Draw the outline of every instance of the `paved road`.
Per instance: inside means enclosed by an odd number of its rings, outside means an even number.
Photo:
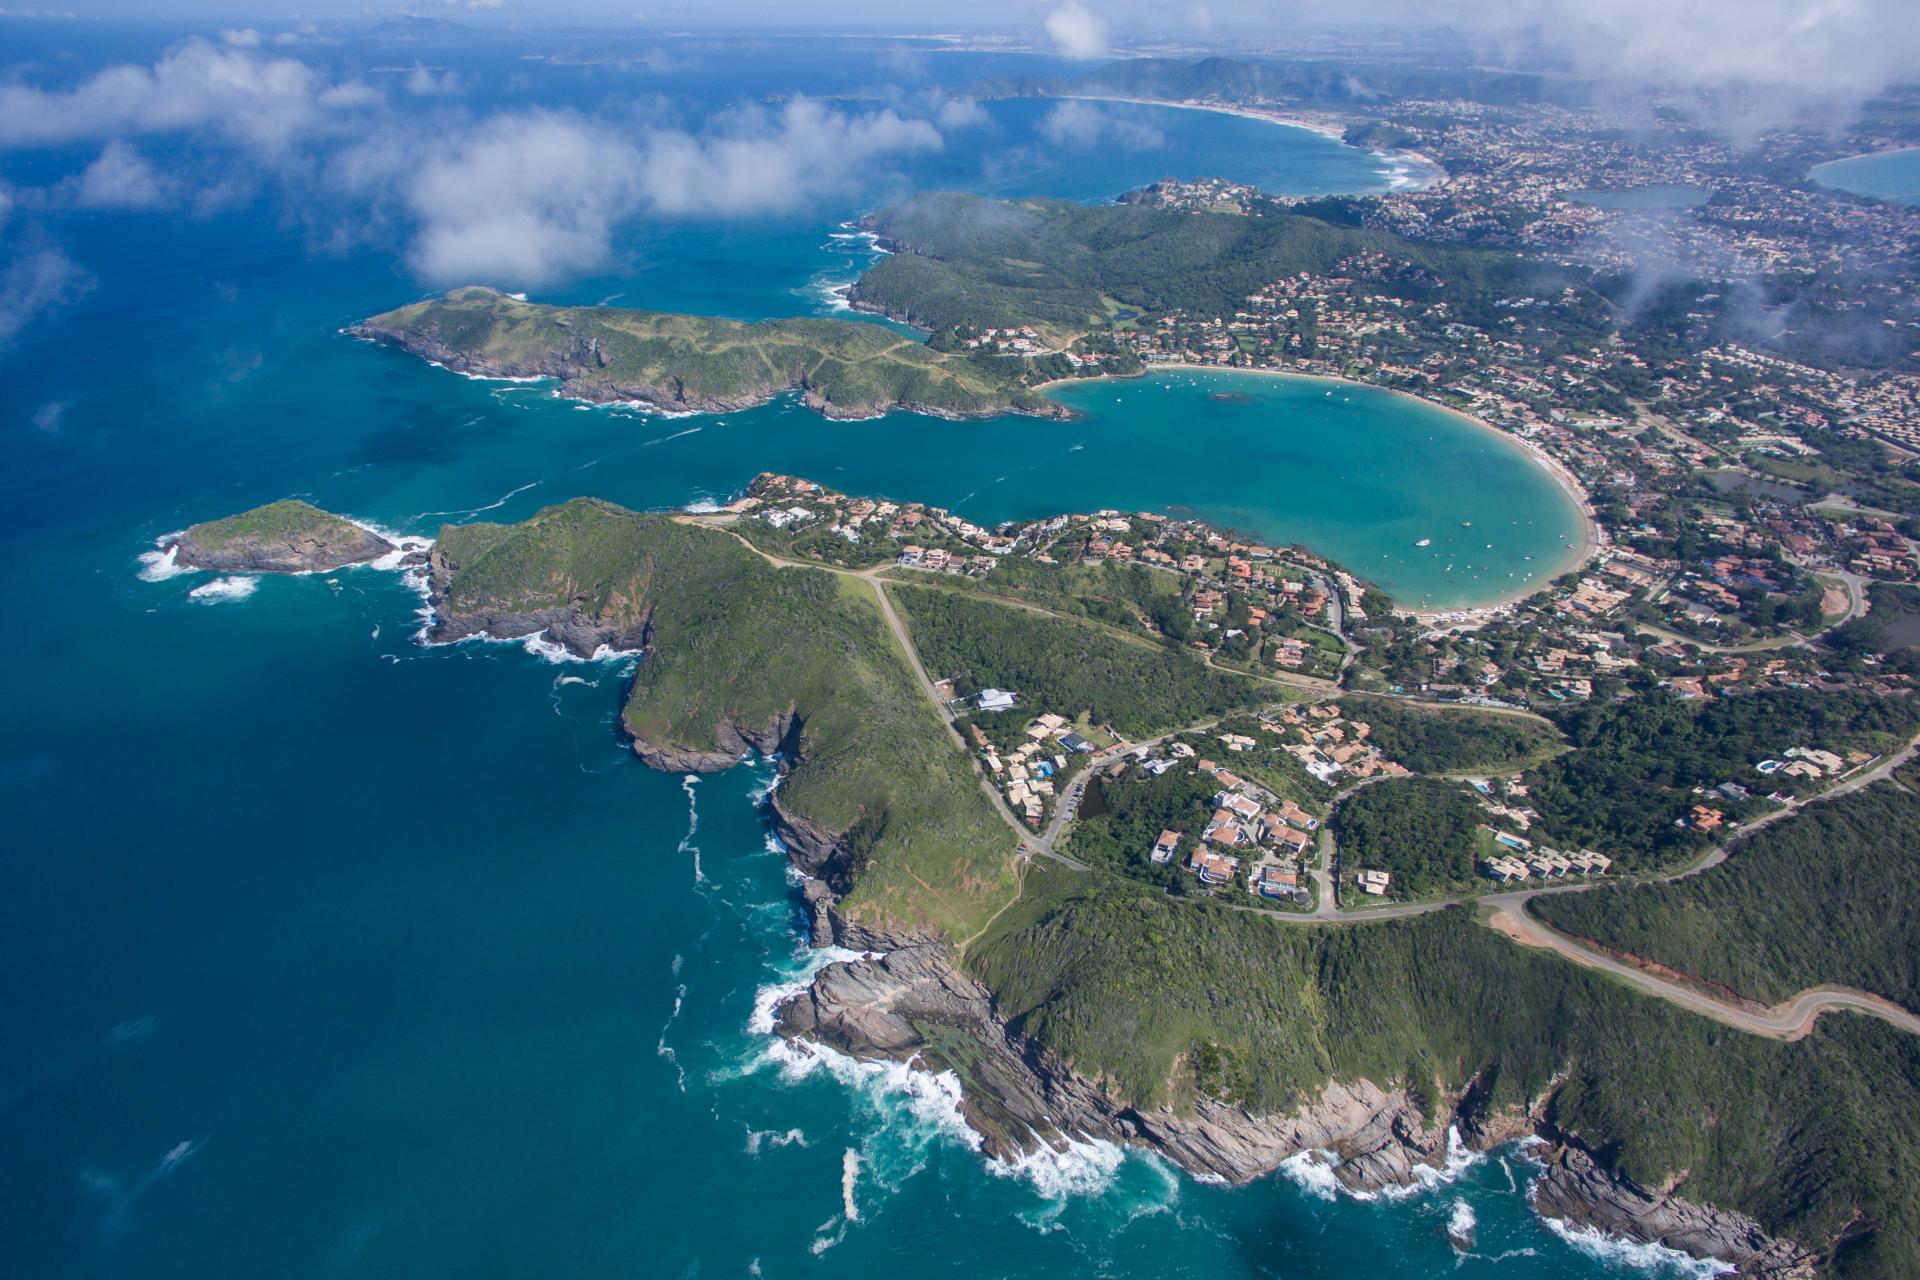
[[[1848,1009],[1879,1017],[1902,1029],[1920,1034],[1920,1016],[1873,994],[1837,986],[1815,986],[1770,1009],[1724,1001],[1698,989],[1593,948],[1551,928],[1526,910],[1527,902],[1546,894],[1584,891],[1595,886],[1588,882],[1484,896],[1481,901],[1494,909],[1493,926],[1523,945],[1545,947],[1574,963],[1612,973],[1644,992],[1755,1034],[1794,1039],[1807,1033],[1817,1015],[1828,1009]],[[1783,806],[1751,822],[1686,867],[1656,882],[1669,882],[1697,875],[1726,861],[1730,846],[1794,813],[1881,781],[1920,753],[1920,737],[1901,750],[1814,797]]]
[[[1881,997],[1853,989],[1827,986],[1810,988],[1771,1008],[1736,1005],[1581,944],[1549,928],[1525,912],[1523,903],[1530,894],[1485,899],[1497,907],[1492,926],[1523,945],[1549,949],[1575,964],[1605,972],[1646,993],[1715,1020],[1753,1034],[1792,1040],[1806,1035],[1819,1014],[1831,1009],[1846,1009],[1878,1017],[1903,1030],[1920,1035],[1920,1017]]]
[[[1542,894],[1583,891],[1592,885],[1582,883],[1482,896],[1478,899],[1494,909],[1492,924],[1517,942],[1550,950],[1573,963],[1606,972],[1653,996],[1754,1034],[1790,1039],[1805,1035],[1822,1011],[1844,1009],[1879,1017],[1904,1030],[1920,1035],[1920,1016],[1871,993],[1836,987],[1813,987],[1768,1010],[1737,1005],[1590,948],[1552,929],[1527,913],[1525,904]],[[869,582],[890,631],[950,737],[967,753],[978,783],[994,809],[1021,840],[1023,849],[1084,872],[1088,865],[1055,850],[1054,843],[1077,807],[1077,795],[1093,770],[1124,755],[1140,756],[1171,737],[1212,727],[1218,720],[1175,730],[1143,742],[1122,744],[1094,756],[1074,789],[1059,799],[1053,819],[1043,833],[1034,834],[1012,814],[965,742],[946,703],[941,700],[878,574],[888,565],[857,571],[778,558],[754,546],[737,532],[727,531],[775,566],[818,568]],[[1360,923],[1417,916],[1469,899],[1455,898],[1344,911],[1337,905],[1330,876],[1335,854],[1331,829],[1323,825],[1322,855],[1314,873],[1319,898],[1313,913],[1286,913],[1239,903],[1234,907],[1286,924]],[[1726,860],[1728,846],[1812,804],[1856,791],[1888,776],[1920,751],[1920,736],[1901,751],[1811,799],[1788,804],[1758,818],[1667,880],[1698,874]],[[1341,799],[1380,777],[1357,782],[1335,799]],[[725,528],[722,522],[685,517],[686,522]],[[1528,712],[1476,707],[1470,708],[1539,718]]]

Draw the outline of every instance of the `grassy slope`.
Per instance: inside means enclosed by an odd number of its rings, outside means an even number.
[[[352,523],[300,500],[289,499],[273,502],[230,517],[192,525],[185,534],[204,551],[218,552],[242,543],[255,542],[265,545],[279,545],[310,537],[331,542],[349,542],[362,536],[363,531]]]
[[[631,387],[684,384],[687,400],[762,398],[803,384],[843,412],[875,411],[903,401],[957,413],[982,413],[1012,407],[1050,411],[1058,408],[993,369],[930,350],[923,344],[871,324],[812,318],[745,323],[731,320],[610,308],[545,306],[520,302],[489,289],[463,288],[365,321],[369,331],[428,335],[455,351],[488,360],[516,376],[576,376]],[[576,353],[595,340],[607,363]]]
[[[1613,886],[1593,892],[1535,899],[1530,909],[1555,927],[1660,962],[1765,1002],[1774,1003],[1810,986],[1829,983],[1857,986],[1920,1010],[1920,922],[1912,908],[1920,898],[1920,796],[1883,782],[1863,791],[1819,804],[1737,846],[1727,862],[1698,876],[1655,886]]]
[[[959,323],[990,325],[1034,323],[1069,332],[1105,323],[1112,311],[1107,299],[1147,312],[1178,308],[1200,315],[1232,314],[1249,294],[1285,275],[1303,270],[1328,273],[1344,256],[1376,249],[1441,272],[1461,302],[1522,284],[1542,271],[1509,254],[1426,246],[1385,233],[1344,227],[1302,215],[1272,214],[1256,218],[1219,214],[1200,215],[1142,206],[1092,206],[1043,198],[1005,203],[957,193],[932,193],[915,197],[882,211],[873,221],[878,233],[910,251],[885,258],[861,276],[856,295],[932,329]]]
[[[1241,676],[1213,670],[1185,652],[1126,638],[1096,624],[1041,615],[977,596],[932,587],[898,587],[892,593],[929,671],[944,675],[967,674],[974,685],[1004,687],[1020,694],[1024,713],[1054,711],[1073,717],[1085,712],[1136,740],[1272,699],[1265,686]]]
[[[1288,928],[1245,913],[1183,901],[1109,877],[1035,866],[1023,896],[968,953],[1010,1018],[1134,1100],[1182,1102],[1196,1086],[1260,1109],[1285,1109],[1312,1095],[1329,1076],[1459,1084],[1476,1073],[1492,1071],[1495,1105],[1525,1104],[1566,1073],[1553,1118],[1616,1168],[1651,1186],[1683,1172],[1688,1197],[1753,1213],[1772,1231],[1811,1242],[1829,1240],[1860,1210],[1881,1227],[1877,1236],[1841,1259],[1842,1274],[1892,1278],[1920,1271],[1920,1204],[1910,1195],[1920,1164],[1908,1117],[1920,1102],[1920,1041],[1872,1021],[1829,1017],[1807,1039],[1791,1044],[1751,1037],[1662,1004],[1549,956],[1515,948],[1457,908],[1406,921],[1342,928]]]
[[[639,665],[623,716],[631,732],[650,743],[711,751],[730,722],[758,729],[794,711],[803,723],[801,762],[780,791],[789,809],[837,830],[855,829],[866,860],[843,907],[861,920],[925,925],[966,937],[1014,892],[1010,834],[991,812],[959,750],[951,744],[896,647],[868,588],[819,571],[773,568],[728,536],[592,500],[578,500],[542,511],[522,525],[454,525],[441,531],[441,549],[461,566],[449,588],[449,609],[532,611],[574,602],[593,615],[631,623],[651,615],[654,647]]]

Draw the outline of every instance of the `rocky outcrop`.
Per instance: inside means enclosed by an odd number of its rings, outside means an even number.
[[[522,612],[483,609],[459,611],[449,607],[447,592],[457,568],[437,545],[428,558],[429,601],[434,616],[426,634],[433,643],[448,643],[480,635],[501,639],[515,639],[539,634],[579,657],[590,658],[603,647],[616,651],[643,651],[651,639],[651,614],[635,623],[616,623],[593,617],[577,606]]]
[[[1605,1170],[1587,1150],[1564,1141],[1539,1153],[1546,1170],[1533,1189],[1536,1208],[1545,1216],[1600,1230],[1608,1235],[1660,1244],[1698,1256],[1716,1258],[1736,1264],[1742,1277],[1766,1277],[1770,1280],[1799,1280],[1815,1275],[1821,1257],[1789,1241],[1773,1238],[1754,1220],[1739,1213],[1690,1202],[1672,1192],[1645,1189],[1623,1175]]]
[[[1416,1166],[1438,1166],[1446,1156],[1445,1127],[1429,1125],[1404,1093],[1364,1082],[1332,1082],[1314,1103],[1285,1116],[1258,1116],[1237,1105],[1202,1096],[1190,1112],[1161,1108],[1143,1110],[1116,1101],[1103,1087],[999,1023],[988,990],[953,966],[947,948],[925,940],[879,957],[823,967],[810,987],[775,1013],[783,1035],[826,1043],[856,1057],[915,1061],[956,1070],[965,1082],[962,1105],[990,1155],[1015,1160],[1045,1143],[1058,1147],[1070,1139],[1099,1139],[1154,1148],[1191,1171],[1241,1182],[1270,1172],[1287,1159],[1309,1149],[1331,1152],[1334,1176],[1356,1191],[1414,1182]]]
[[[1284,1115],[1261,1115],[1229,1102],[1200,1095],[1190,1111],[1129,1106],[1064,1061],[1004,1025],[986,988],[954,966],[946,947],[919,939],[886,955],[824,966],[808,989],[775,1010],[778,1032],[800,1044],[817,1041],[859,1058],[909,1061],[931,1070],[954,1070],[962,1080],[962,1109],[991,1157],[1016,1161],[1045,1143],[1060,1149],[1069,1139],[1097,1139],[1152,1148],[1191,1172],[1241,1182],[1266,1174],[1306,1151],[1349,1191],[1366,1192],[1413,1185],[1447,1162],[1450,1128],[1476,1151],[1547,1131],[1550,1096],[1529,1112],[1486,1109],[1484,1082],[1475,1081],[1426,1118],[1403,1090],[1365,1080],[1331,1081],[1311,1103]],[[1750,1218],[1644,1189],[1606,1170],[1584,1150],[1556,1135],[1536,1195],[1540,1213],[1619,1236],[1734,1262],[1745,1275],[1787,1280],[1810,1276],[1819,1258],[1794,1243],[1773,1238]],[[805,896],[814,912],[816,944],[842,936],[821,922],[832,917],[829,891],[809,886]]]
[[[198,526],[185,532],[170,547],[175,565],[223,573],[294,573],[325,572],[378,559],[396,550],[395,545],[377,534],[346,521],[333,519],[312,529],[283,535],[234,537],[213,545],[202,541]]]

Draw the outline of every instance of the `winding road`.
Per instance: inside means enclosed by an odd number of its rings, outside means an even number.
[[[1542,895],[1584,891],[1596,886],[1588,882],[1357,909],[1340,908],[1332,885],[1333,835],[1326,825],[1313,874],[1318,897],[1312,913],[1286,912],[1238,903],[1232,907],[1284,924],[1355,924],[1413,917],[1465,902],[1480,902],[1491,909],[1488,924],[1518,944],[1551,951],[1572,963],[1611,975],[1644,993],[1752,1034],[1791,1040],[1807,1035],[1819,1015],[1830,1010],[1847,1010],[1880,1018],[1901,1030],[1920,1035],[1920,1015],[1872,993],[1836,986],[1812,987],[1771,1008],[1728,1001],[1557,932],[1528,913],[1525,904]],[[814,568],[867,582],[895,642],[952,740],[968,757],[977,782],[993,808],[1018,838],[1023,856],[1041,855],[1079,872],[1092,869],[1054,846],[1075,813],[1079,785],[1061,798],[1045,831],[1034,834],[1012,813],[967,744],[947,703],[941,699],[880,576],[891,563],[858,570],[782,558],[768,553],[731,528],[728,517],[676,515],[682,523],[722,529],[775,567]],[[1655,882],[1671,881],[1702,873],[1727,860],[1729,846],[1809,806],[1859,790],[1885,778],[1920,753],[1920,735],[1905,748],[1814,797],[1784,805],[1747,824],[1686,867]],[[1171,731],[1149,740],[1119,744],[1091,757],[1083,777],[1123,756],[1139,756],[1167,739],[1213,727],[1217,719]],[[1269,682],[1332,696],[1342,692],[1329,682],[1300,678],[1300,683],[1265,676]],[[1083,623],[1026,602],[1007,600],[1007,605]],[[1519,709],[1473,707],[1535,719],[1541,718]],[[1335,800],[1375,780],[1358,782]]]

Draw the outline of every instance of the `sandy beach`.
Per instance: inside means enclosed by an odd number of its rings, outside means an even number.
[[[1336,124],[1271,109],[1230,104],[1164,100],[1106,95],[1057,95],[1062,99],[1119,103],[1209,112],[1256,120],[1283,127],[1299,129],[1314,133],[1346,146],[1343,129]],[[1419,167],[1420,173],[1393,191],[1422,190],[1445,181],[1448,175],[1443,167],[1429,156],[1409,150],[1369,151],[1389,164],[1403,160],[1412,162]]]
[[[1465,412],[1411,393],[1335,376],[1265,368],[1240,369],[1185,362],[1150,362],[1141,374],[1060,379],[1037,385],[1037,390],[1092,381],[1144,379],[1159,370],[1177,370],[1190,373],[1245,374],[1363,388],[1407,399],[1447,414],[1483,432],[1488,432],[1520,451],[1544,471],[1578,511],[1580,531],[1576,544],[1540,580],[1547,583],[1585,564],[1607,541],[1605,531],[1599,526],[1590,495],[1575,475],[1541,446]],[[1448,609],[1419,609],[1396,604],[1396,611],[1449,627],[1472,626],[1507,613],[1513,604],[1541,590],[1538,584],[1502,597],[1488,604]]]

